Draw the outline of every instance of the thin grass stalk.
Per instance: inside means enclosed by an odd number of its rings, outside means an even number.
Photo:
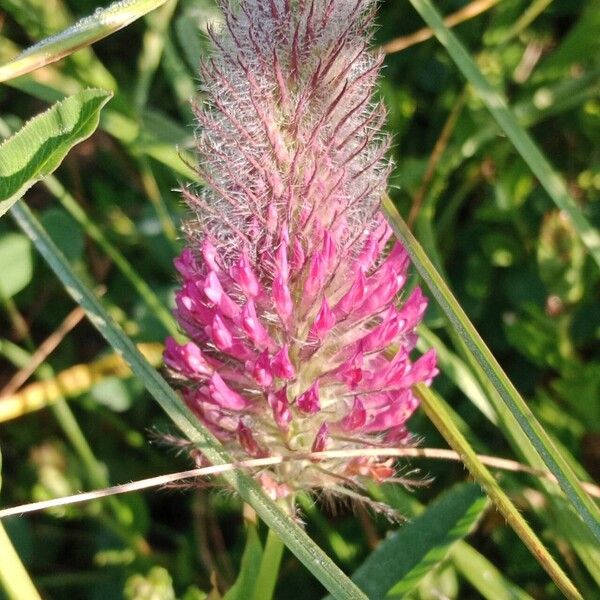
[[[0,82],[8,81],[57,61],[114,33],[163,4],[167,0],[129,0],[125,2],[115,2],[106,8],[97,10],[94,14],[77,22],[77,23],[61,32],[40,41],[20,54],[7,64],[0,66]]]
[[[582,488],[571,468],[548,436],[486,345],[452,293],[404,222],[390,198],[386,196],[383,201],[383,209],[396,235],[405,245],[417,269],[453,326],[483,369],[504,403],[530,441],[548,469],[554,475],[575,509],[594,536],[600,541],[600,512],[596,506]]]
[[[21,228],[28,236],[74,300],[85,310],[91,322],[112,346],[129,364],[135,375],[139,377],[149,392],[182,432],[214,465],[232,462],[230,457],[216,439],[197,419],[163,378],[145,359],[132,342],[108,314],[94,295],[77,276],[38,220],[23,201],[19,201],[11,208],[11,213]],[[247,474],[238,471],[223,474],[224,479],[233,487],[243,500],[250,504],[267,525],[276,531],[287,546],[332,595],[341,600],[366,600],[366,596],[333,562],[290,517],[277,506]]]
[[[574,228],[596,263],[600,266],[600,234],[591,224],[568,193],[564,182],[547,160],[528,133],[520,126],[516,117],[509,107],[503,95],[493,87],[481,72],[462,44],[450,29],[445,26],[441,16],[429,0],[410,0],[411,3],[434,32],[439,41],[444,45],[454,62],[473,87],[490,112],[558,208],[568,215]]]
[[[483,465],[470,445],[454,424],[450,416],[436,397],[435,393],[419,383],[416,390],[426,414],[451,447],[461,455],[463,462],[473,477],[482,487],[508,523],[567,598],[574,600],[583,600],[582,596],[524,519],[521,514],[501,488],[487,468]]]

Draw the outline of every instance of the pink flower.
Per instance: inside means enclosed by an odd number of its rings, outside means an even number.
[[[198,192],[188,188],[182,193],[195,215],[187,225],[188,246],[174,263],[183,281],[176,298],[176,316],[191,341],[181,346],[169,338],[164,360],[183,387],[183,395],[193,412],[222,440],[235,459],[407,442],[406,423],[418,404],[410,388],[418,382],[430,383],[437,371],[433,351],[413,362],[409,356],[427,303],[419,289],[403,294],[410,259],[402,245],[390,243],[391,233],[379,209],[391,164],[385,158],[388,140],[381,130],[386,112],[371,96],[382,58],[366,49],[374,4],[373,0],[241,0],[224,4],[225,24],[221,33],[211,33],[215,52],[201,67],[206,103],[197,108],[199,171],[206,185]],[[261,471],[259,479],[272,496],[292,494],[301,489],[326,488],[367,477],[380,481],[394,474],[388,463],[367,458],[290,462]]]

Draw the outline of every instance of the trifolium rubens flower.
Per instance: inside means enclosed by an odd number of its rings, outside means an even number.
[[[176,296],[176,316],[189,341],[181,345],[168,338],[164,359],[190,408],[237,459],[410,443],[406,422],[419,403],[410,388],[419,381],[429,384],[436,373],[435,355],[431,350],[413,362],[410,356],[427,302],[419,288],[403,292],[410,260],[403,246],[390,240],[391,232],[379,209],[391,164],[385,157],[389,139],[381,131],[386,111],[372,96],[383,57],[367,48],[375,4],[372,0],[222,0],[223,24],[219,31],[210,33],[214,51],[199,68],[205,100],[195,111],[198,122],[197,147],[202,188],[182,191],[193,215],[186,225],[187,246],[175,262],[182,284]],[[367,478],[382,482],[395,475],[392,463],[367,457],[290,461],[256,472],[256,477],[272,498],[292,498],[300,490],[342,491],[361,487]]]

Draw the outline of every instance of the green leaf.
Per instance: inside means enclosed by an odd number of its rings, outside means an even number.
[[[103,9],[99,7],[92,15],[82,19],[69,28],[38,43],[23,52],[12,61],[0,68],[0,82],[12,79],[57,61],[81,48],[88,46],[122,28],[163,4],[167,0],[120,0]]]
[[[355,573],[352,578],[371,600],[383,599],[387,595],[400,596],[415,588],[424,576],[434,568],[445,558],[453,544],[467,535],[479,518],[485,508],[487,500],[477,485],[471,484],[461,484],[451,489],[430,505],[425,512],[398,530],[380,544]]]
[[[223,600],[247,600],[252,597],[256,582],[263,554],[263,549],[255,525],[251,524],[248,526],[247,539],[241,562],[239,574],[234,584],[223,597]]]
[[[113,95],[108,91],[89,88],[54,105],[45,112],[33,118],[20,130],[0,146],[0,218],[33,185],[56,169],[73,146],[90,136],[98,126],[100,110]]]
[[[91,322],[112,346],[128,363],[134,373],[174,423],[191,442],[197,446],[212,464],[233,463],[232,458],[218,441],[200,422],[159,373],[150,365],[131,340],[113,320],[94,295],[75,273],[27,206],[23,202],[13,205],[12,213],[22,230],[27,234],[50,267],[59,278],[72,298],[85,310]],[[235,489],[242,499],[251,505],[268,526],[272,528],[313,575],[339,600],[366,600],[365,596],[344,574],[335,564],[281,508],[271,500],[251,477],[242,471],[232,471],[223,475],[224,479]]]
[[[450,560],[458,572],[462,574],[486,600],[532,600],[530,596],[500,573],[489,560],[474,548],[467,541],[459,540],[450,550]],[[377,499],[385,502],[407,517],[414,517],[423,513],[426,507],[418,502],[413,493],[400,486],[388,483],[376,487],[370,486],[370,492]]]
[[[27,237],[21,234],[15,233],[5,233],[0,238],[0,297],[6,298],[10,298],[18,293],[28,285],[32,277],[33,272],[32,253],[31,243]]]
[[[569,194],[564,182],[544,156],[526,130],[522,128],[503,95],[487,80],[453,32],[444,25],[442,18],[429,0],[410,0],[411,3],[434,32],[439,41],[444,45],[457,66],[472,86],[512,143],[556,205],[568,215],[576,231],[596,263],[600,266],[600,234],[585,217]]]

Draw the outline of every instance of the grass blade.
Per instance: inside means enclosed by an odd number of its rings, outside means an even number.
[[[90,136],[98,126],[100,111],[112,96],[111,92],[97,89],[85,90],[54,105],[45,112],[33,118],[13,136],[0,145],[0,218],[33,185],[56,169],[73,146]]]
[[[410,0],[411,3],[434,32],[439,41],[444,45],[457,66],[468,80],[519,153],[557,206],[569,216],[574,227],[596,263],[600,266],[600,234],[585,217],[569,194],[563,181],[544,156],[528,133],[520,126],[516,117],[509,107],[503,95],[493,87],[481,72],[460,41],[444,24],[441,16],[433,6],[429,0]]]
[[[487,504],[487,499],[481,492],[479,486],[471,484],[460,484],[445,493],[428,507],[423,513],[382,542],[353,575],[353,579],[365,592],[371,600],[381,600],[388,595],[400,597],[414,589],[422,579],[426,575],[445,558],[453,544],[468,534],[483,512]]]
[[[10,62],[0,67],[0,82],[10,80],[55,62],[79,49],[90,45],[122,28],[163,4],[167,0],[120,0],[103,9],[98,9],[90,16],[84,18],[65,30],[41,41],[23,52]]]
[[[600,512],[591,499],[581,487],[571,468],[561,455],[484,342],[452,293],[402,219],[391,199],[386,196],[383,201],[382,207],[396,235],[405,245],[413,262],[442,309],[479,364],[483,369],[506,406],[530,441],[548,469],[554,474],[561,487],[592,534],[600,541]]]
[[[419,383],[416,387],[417,394],[427,415],[449,444],[455,450],[461,455],[464,463],[476,481],[481,485],[503,516],[541,565],[548,573],[559,588],[568,598],[582,600],[581,595],[567,576],[526,522],[519,511],[500,487],[487,468],[483,465],[470,445],[454,424],[452,419],[434,393],[428,388]]]
[[[196,445],[213,465],[231,462],[231,458],[221,445],[197,419],[163,378],[146,360],[133,343],[108,314],[93,294],[75,274],[38,221],[22,201],[13,206],[12,213],[20,227],[30,238],[40,253],[63,284],[70,295],[86,312],[90,320],[117,353],[121,354],[135,374],[154,398],[188,439]],[[224,476],[244,501],[248,502],[268,525],[277,532],[287,546],[334,597],[343,600],[366,600],[365,596],[293,520],[280,509],[262,490],[250,476],[242,472],[231,472]]]

